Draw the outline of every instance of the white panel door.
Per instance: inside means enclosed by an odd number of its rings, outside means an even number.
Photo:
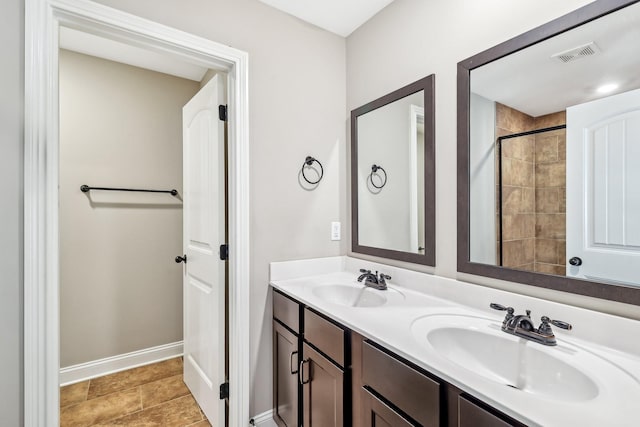
[[[621,284],[640,286],[640,89],[567,108],[567,275]],[[582,263],[579,267],[570,265],[569,260],[575,257],[580,258]]]
[[[219,399],[219,387],[225,380],[225,261],[219,260],[219,245],[225,243],[225,170],[224,123],[218,118],[218,106],[224,103],[224,93],[223,80],[216,75],[183,107],[184,249],[187,259],[184,270],[183,289],[184,319],[184,381],[213,427],[223,427],[225,420],[224,400]]]

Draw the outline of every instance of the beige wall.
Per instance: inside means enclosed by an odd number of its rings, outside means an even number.
[[[246,51],[249,56],[250,152],[251,289],[250,293],[251,373],[251,415],[269,410],[272,406],[271,302],[268,284],[269,262],[274,261],[338,255],[345,252],[348,234],[343,230],[342,242],[331,242],[330,237],[330,222],[346,218],[345,155],[346,123],[345,40],[253,0],[190,0],[186,2],[147,0],[99,0],[105,4]],[[324,178],[314,191],[306,191],[299,185],[298,174],[307,155],[312,155],[324,163]]]
[[[0,397],[0,426],[22,426],[22,358],[22,324],[22,249],[23,229],[22,224],[23,176],[23,84],[24,6],[22,0],[3,0],[0,4],[0,54],[2,58],[0,74],[0,180],[2,191],[0,202]]]
[[[61,49],[59,66],[60,84],[60,323],[61,332],[60,347],[61,366],[64,367],[182,340],[182,266],[174,263],[174,257],[182,252],[182,204],[179,198],[166,194],[154,194],[93,191],[85,194],[78,189],[83,184],[95,186],[182,190],[182,107],[200,88],[200,83],[68,51]]]
[[[458,62],[508,39],[586,4],[588,0],[569,0],[561,2],[550,0],[523,0],[515,2],[507,0],[441,0],[437,1],[397,0],[347,38],[347,108],[352,109],[428,74],[436,73],[436,110],[437,248],[437,266],[434,273],[443,276],[452,277],[570,304],[587,307],[639,319],[638,307],[576,295],[456,273],[456,66]],[[381,67],[380,62],[394,66]],[[420,269],[415,264],[409,268]]]

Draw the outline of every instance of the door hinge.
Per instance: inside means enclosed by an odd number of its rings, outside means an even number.
[[[228,260],[229,258],[229,248],[228,244],[224,244],[220,246],[219,252],[220,260]]]
[[[220,385],[220,399],[222,400],[228,398],[229,398],[229,384],[230,383],[226,382]]]
[[[219,105],[219,119],[222,121],[227,121],[227,105]]]

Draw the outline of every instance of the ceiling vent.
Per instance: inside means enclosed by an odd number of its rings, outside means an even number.
[[[595,55],[600,52],[599,48],[597,46],[594,42],[590,42],[590,43],[583,45],[552,55],[551,57],[556,59],[564,63],[570,62],[586,57]]]

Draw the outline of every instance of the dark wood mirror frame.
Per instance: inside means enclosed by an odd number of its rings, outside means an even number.
[[[458,188],[457,199],[458,210],[457,265],[459,272],[467,273],[593,297],[632,304],[640,306],[640,289],[630,286],[606,284],[605,283],[524,271],[470,261],[470,185],[469,181],[470,101],[470,75],[472,70],[591,21],[635,3],[640,0],[598,0],[579,9],[458,63],[457,84],[458,88],[457,101],[458,166],[457,175]]]
[[[435,266],[435,158],[435,75],[432,74],[351,111],[351,200],[352,222],[352,252],[431,266]],[[424,190],[425,194],[424,201],[425,205],[424,209],[425,221],[424,227],[425,241],[425,253],[421,254],[359,245],[358,222],[358,159],[357,118],[362,115],[420,91],[424,91]]]

